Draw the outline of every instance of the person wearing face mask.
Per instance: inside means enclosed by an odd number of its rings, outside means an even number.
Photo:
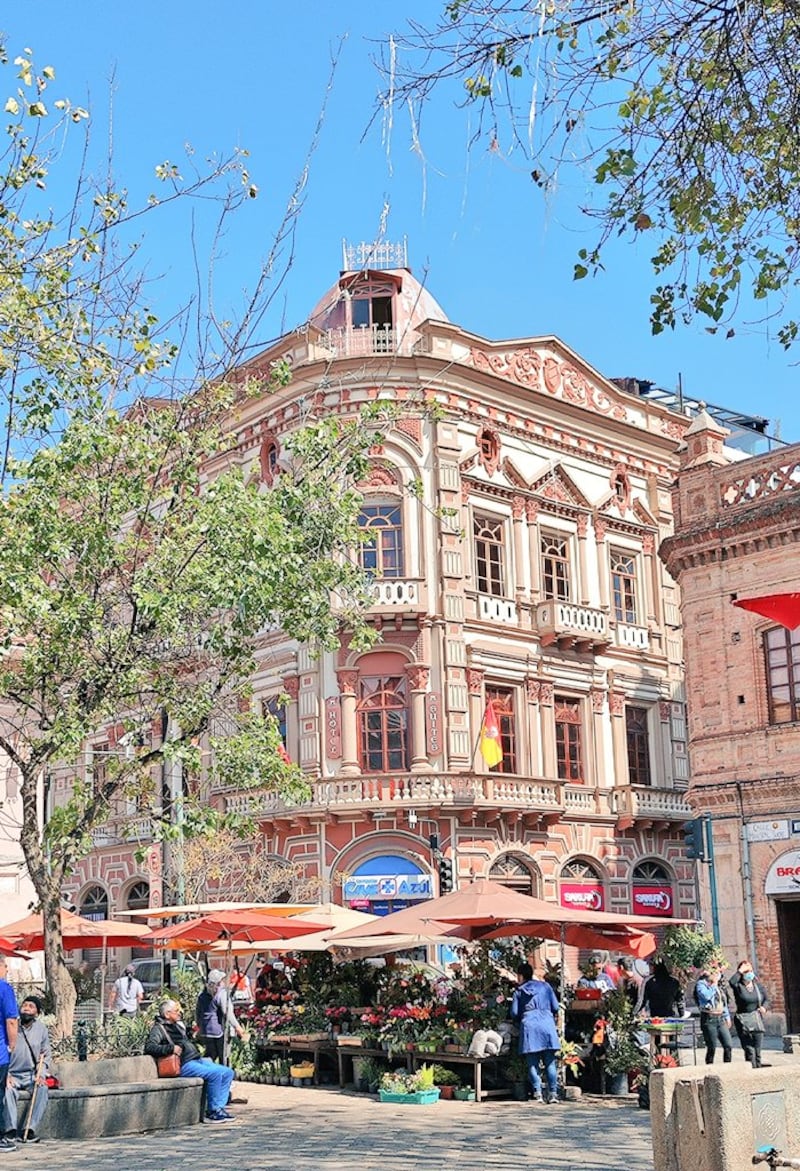
[[[48,1103],[48,1092],[46,1082],[52,1058],[48,1029],[39,1019],[43,1002],[38,996],[30,995],[20,1005],[20,1026],[18,1040],[12,1055],[6,1084],[4,1104],[4,1124],[6,1137],[13,1141],[39,1142],[38,1129]],[[32,1092],[36,1084],[36,1096],[22,1108],[23,1121],[18,1122],[18,1101],[20,1090],[28,1090]]]
[[[768,1005],[768,998],[765,990],[756,977],[750,960],[743,960],[729,980],[729,985],[733,993],[736,1009],[734,1017],[735,1028],[743,1049],[745,1057],[755,1069],[767,1065],[761,1059],[761,1050],[764,1027],[763,1019]]]

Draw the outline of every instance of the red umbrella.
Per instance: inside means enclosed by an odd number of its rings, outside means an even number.
[[[169,926],[160,926],[149,932],[142,938],[145,943],[151,942],[158,946],[189,950],[210,945],[219,941],[238,942],[268,943],[274,940],[289,940],[295,937],[325,930],[325,924],[300,921],[293,917],[282,917],[260,913],[254,910],[233,910],[208,914]]]
[[[792,592],[735,600],[733,604],[738,607],[758,614],[777,622],[788,629],[793,630],[800,625],[800,593]]]

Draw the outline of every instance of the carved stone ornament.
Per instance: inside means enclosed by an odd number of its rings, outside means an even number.
[[[603,713],[606,692],[601,688],[591,688],[590,693],[593,713]]]
[[[577,534],[580,539],[585,539],[588,531],[588,516],[584,513],[580,513],[577,518]]]
[[[541,681],[533,677],[529,676],[525,678],[526,697],[529,703],[538,703],[540,698],[541,686]]]
[[[645,555],[652,556],[655,548],[655,539],[653,533],[645,533],[642,538],[642,548]]]
[[[359,671],[350,669],[344,669],[336,672],[337,681],[339,688],[341,694],[356,694],[359,677]]]
[[[659,701],[659,713],[660,721],[664,723],[669,723],[671,719],[671,708],[672,706],[670,701]]]
[[[612,690],[608,692],[609,709],[612,716],[619,717],[623,716],[624,712],[624,693]]]
[[[427,690],[430,674],[430,668],[426,666],[418,664],[411,664],[406,669],[406,673],[411,691],[423,691]]]
[[[597,515],[594,519],[594,524],[596,541],[600,542],[605,540],[607,533],[607,525],[604,519]]]
[[[540,702],[546,706],[553,706],[554,700],[554,687],[553,683],[547,682],[541,682],[540,687]]]
[[[297,701],[299,694],[299,676],[285,676],[282,681],[282,685],[285,692],[292,701]]]
[[[500,436],[494,428],[482,426],[477,434],[478,456],[479,462],[489,476],[493,476],[498,469],[500,457]]]
[[[375,464],[369,471],[365,479],[359,483],[359,488],[364,489],[389,489],[398,490],[400,486],[398,476],[389,468],[380,464]]]
[[[515,495],[512,499],[512,516],[515,521],[522,520],[525,510],[525,502],[523,498]]]
[[[529,498],[526,502],[526,519],[529,524],[535,524],[538,522],[540,510],[540,506],[538,501]]]
[[[468,690],[472,694],[481,694],[483,689],[484,671],[473,668],[467,668],[466,674]]]

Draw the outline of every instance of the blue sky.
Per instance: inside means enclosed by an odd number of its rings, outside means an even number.
[[[687,393],[731,408],[769,417],[786,440],[800,440],[794,355],[786,355],[765,326],[737,324],[736,337],[725,342],[696,326],[653,338],[648,323],[650,243],[628,244],[609,253],[607,274],[576,283],[571,279],[575,253],[593,239],[573,209],[582,192],[580,176],[566,176],[564,187],[545,207],[523,159],[469,147],[468,114],[444,94],[423,114],[420,151],[414,150],[407,116],[397,109],[388,146],[380,118],[367,130],[381,81],[370,59],[406,18],[433,21],[441,10],[439,0],[409,0],[399,5],[361,1],[297,0],[291,5],[265,0],[223,5],[202,0],[137,0],[136,5],[85,0],[77,7],[41,0],[37,4],[8,7],[1,22],[12,57],[29,45],[38,64],[57,68],[57,90],[92,109],[94,147],[104,154],[110,80],[114,74],[114,150],[117,175],[134,190],[151,191],[153,167],[164,159],[181,160],[186,141],[202,156],[238,145],[250,150],[251,173],[261,192],[225,241],[225,258],[217,278],[220,298],[232,307],[254,280],[305,157],[325,91],[332,48],[345,36],[298,227],[295,263],[262,328],[265,341],[302,322],[339,273],[342,237],[352,242],[374,239],[388,204],[388,239],[408,237],[410,267],[426,282],[452,321],[490,339],[555,333],[606,376],[635,376],[674,389],[680,376]],[[192,286],[187,220],[158,216],[148,219],[141,250],[152,276],[162,278],[151,287],[155,309],[164,318]],[[65,196],[55,172],[49,190],[54,203]]]

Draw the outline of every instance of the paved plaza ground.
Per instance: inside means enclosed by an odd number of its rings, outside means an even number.
[[[237,1121],[222,1125],[200,1125],[179,1130],[82,1142],[44,1142],[0,1156],[2,1168],[23,1168],[27,1171],[273,1171],[440,1171],[445,1168],[466,1171],[653,1171],[649,1114],[637,1108],[636,1099],[586,1098],[579,1102],[550,1106],[497,1099],[481,1104],[450,1101],[424,1107],[381,1104],[373,1097],[325,1087],[300,1089],[234,1083],[236,1094],[248,1097],[247,1105],[232,1106]],[[774,1064],[798,1061],[773,1049],[765,1057]],[[735,1049],[735,1060],[742,1061],[741,1050]]]

